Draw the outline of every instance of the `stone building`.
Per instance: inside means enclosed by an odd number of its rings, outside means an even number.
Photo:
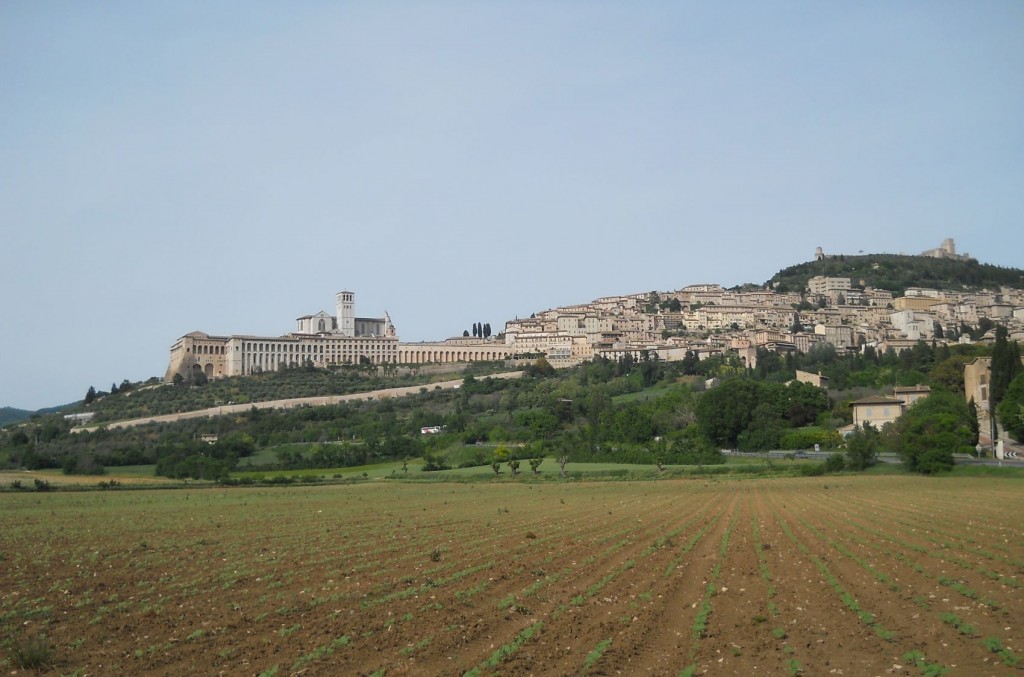
[[[248,375],[309,364],[318,367],[349,364],[394,364],[398,362],[398,339],[395,329],[386,311],[383,318],[360,318],[355,316],[354,293],[344,290],[336,295],[336,316],[322,312],[297,318],[297,331],[278,337],[265,337],[250,335],[212,336],[197,330],[179,338],[171,348],[169,363],[165,378],[169,382],[178,374],[187,379],[200,373],[207,378],[220,378],[239,375]]]
[[[298,317],[296,331],[277,337],[265,337],[250,335],[212,336],[197,330],[179,338],[171,348],[165,380],[172,381],[178,373],[185,378],[193,378],[199,373],[209,379],[261,373],[287,367],[299,367],[309,364],[317,368],[361,364],[419,364],[507,360],[514,354],[514,348],[499,340],[458,337],[436,342],[400,343],[393,323],[387,312],[380,318],[356,317],[353,292],[343,291],[336,294],[336,315],[324,312]]]
[[[885,424],[895,422],[903,412],[904,406],[901,401],[893,398],[881,396],[872,396],[850,402],[853,419],[853,424],[847,428],[851,431],[860,428],[866,423],[880,430]]]

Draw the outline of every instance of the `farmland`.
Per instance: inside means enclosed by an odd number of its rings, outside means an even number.
[[[691,479],[633,482],[533,482],[419,483],[376,481],[347,485],[0,494],[0,664],[8,674],[35,658],[51,674],[350,674],[377,675],[426,674],[793,674],[1007,675],[1023,671],[1024,567],[1024,496],[1019,479],[880,475],[765,479]]]

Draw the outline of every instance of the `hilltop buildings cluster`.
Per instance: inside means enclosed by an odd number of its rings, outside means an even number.
[[[457,337],[438,342],[402,343],[388,313],[379,318],[356,317],[354,293],[338,291],[334,316],[324,312],[298,317],[296,331],[275,338],[246,335],[212,336],[199,331],[184,335],[172,346],[166,379],[203,375],[210,378],[252,374],[288,366],[324,367],[348,364],[396,365],[529,359],[542,355],[555,367],[570,366],[599,357],[615,360],[627,355],[671,361],[692,357],[702,359],[732,350],[749,367],[755,367],[760,349],[778,353],[809,352],[815,345],[830,344],[840,351],[861,350],[869,345],[879,352],[904,350],[921,340],[932,342],[970,341],[962,328],[979,326],[985,319],[1008,327],[1012,338],[1024,338],[1024,290],[1010,288],[976,291],[913,288],[896,298],[890,291],[872,288],[846,277],[813,277],[801,293],[778,292],[770,288],[723,289],[719,284],[695,284],[676,291],[643,293],[599,298],[589,303],[558,307],[506,322],[504,331],[494,337]],[[951,239],[924,256],[960,258]]]
[[[735,351],[748,367],[755,367],[758,348],[781,353],[810,351],[815,345],[827,343],[842,351],[873,347],[879,352],[900,351],[922,340],[930,342],[970,341],[961,328],[978,326],[984,318],[1009,327],[1011,336],[1024,335],[1024,291],[1010,288],[973,292],[915,288],[898,297],[885,290],[855,287],[850,278],[812,277],[804,293],[777,293],[770,289],[729,290],[715,284],[692,285],[670,293],[655,292],[600,298],[588,304],[560,307],[506,323],[505,342],[518,353],[543,353],[554,366],[569,366],[598,356],[616,359],[628,354],[638,358],[644,353],[665,360],[682,359],[690,351],[700,358],[729,351]]]
[[[493,338],[458,337],[436,342],[401,343],[388,313],[379,318],[355,317],[353,292],[339,292],[337,316],[322,312],[297,318],[296,331],[275,338],[250,335],[213,336],[196,331],[179,338],[171,348],[167,379],[199,372],[208,378],[254,374],[286,366],[364,364],[416,364],[503,360],[544,356],[555,367],[566,367],[599,357],[616,360],[628,354],[637,359],[646,356],[668,361],[684,359],[689,352],[700,359],[732,350],[748,367],[756,367],[758,350],[805,353],[823,342],[843,351],[873,346],[878,352],[901,351],[921,340],[943,342],[971,340],[960,329],[977,326],[984,318],[1009,327],[1011,337],[1024,339],[1024,291],[1010,288],[977,292],[959,292],[935,289],[909,289],[899,298],[884,290],[854,287],[850,278],[812,278],[805,293],[778,293],[768,289],[727,290],[716,284],[692,285],[674,292],[653,292],[600,298],[586,304],[559,307],[507,322],[504,332]]]

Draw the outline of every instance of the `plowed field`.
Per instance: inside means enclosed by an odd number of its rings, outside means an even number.
[[[340,486],[64,493],[7,493],[0,495],[0,615],[5,673],[19,672],[17,648],[51,647],[48,672],[55,674],[406,675],[681,675],[1006,675],[1024,672],[1024,533],[1024,484],[1011,480],[892,477],[649,482],[420,484],[383,482]]]

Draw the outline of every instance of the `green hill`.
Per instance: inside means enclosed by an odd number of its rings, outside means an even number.
[[[18,409],[10,407],[2,407],[0,410],[0,426],[6,425],[10,423],[16,422],[28,419],[34,413],[27,410]]]
[[[74,404],[46,408],[34,411],[26,410],[10,407],[4,407],[0,408],[0,427],[10,424],[30,419],[33,415],[44,415],[58,412],[66,408],[77,406]]]
[[[854,287],[872,287],[891,291],[896,295],[902,295],[907,288],[916,287],[950,289],[961,288],[971,290],[1003,287],[1024,288],[1024,270],[980,263],[975,259],[960,260],[892,254],[871,254],[867,255],[839,255],[787,267],[776,274],[765,284],[780,292],[800,292],[806,288],[808,280],[814,276],[849,277]]]

